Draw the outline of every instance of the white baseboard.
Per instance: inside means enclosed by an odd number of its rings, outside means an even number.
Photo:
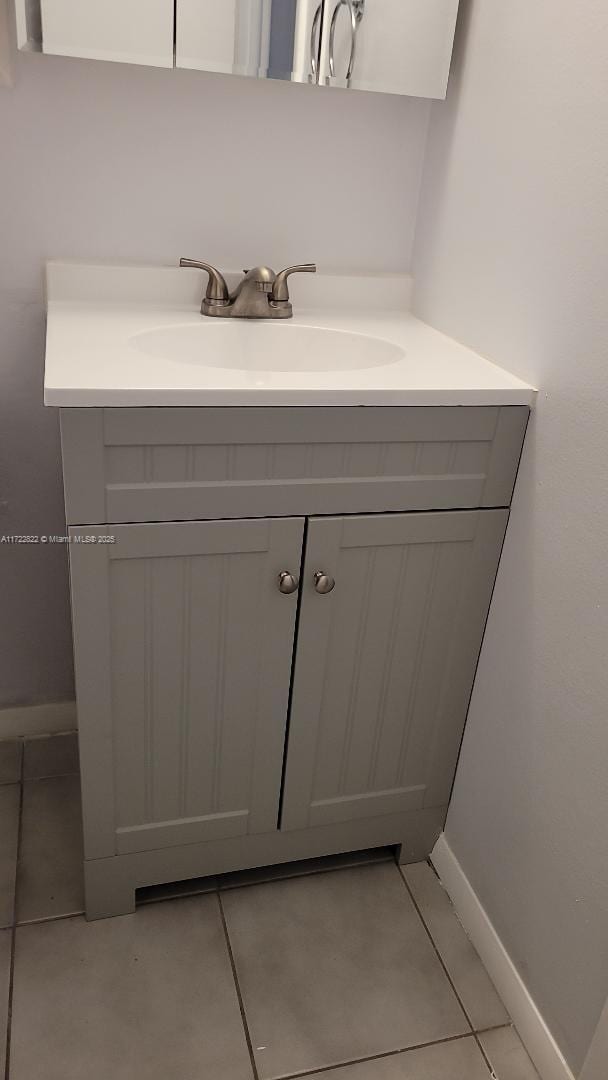
[[[520,1037],[542,1080],[575,1080],[574,1076],[495,929],[446,839],[443,833],[434,847],[431,860],[454,906],[460,920],[477,951],[509,1013]]]
[[[74,701],[68,701],[34,706],[25,706],[0,709],[0,740],[18,736],[32,736],[50,734],[75,730],[77,725],[76,705]]]
[[[606,1064],[608,1060],[608,999],[601,1015],[584,1063],[579,1080],[606,1080]]]

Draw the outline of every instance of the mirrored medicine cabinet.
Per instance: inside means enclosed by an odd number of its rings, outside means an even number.
[[[19,47],[44,53],[172,68],[182,68],[291,81],[314,85],[432,98],[445,98],[459,0],[15,0]]]

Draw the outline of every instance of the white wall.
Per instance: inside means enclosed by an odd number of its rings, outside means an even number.
[[[454,80],[447,105],[434,104],[416,245],[417,310],[423,317],[542,388],[538,408],[529,433],[473,697],[447,828],[447,837],[572,1067],[580,1067],[608,992],[608,136],[608,7],[605,0],[583,0],[575,5],[554,0],[464,0]]]
[[[187,72],[176,72],[31,55],[18,57],[16,89],[0,89],[0,533],[61,533],[63,525],[57,416],[42,407],[43,343],[42,268],[45,256],[176,260],[182,255],[207,259],[229,269],[264,261],[276,267],[315,259],[322,268],[405,270],[409,267],[428,111],[426,102]],[[70,697],[72,683],[65,552],[61,548],[0,547],[0,706]]]

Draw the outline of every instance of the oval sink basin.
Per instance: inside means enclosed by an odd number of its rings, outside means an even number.
[[[327,328],[296,325],[290,323],[218,320],[206,319],[198,325],[186,324],[162,327],[140,333],[130,339],[130,346],[152,357],[199,366],[247,371],[291,371],[304,372],[357,370],[389,365],[403,359],[403,350],[390,342],[365,335]]]

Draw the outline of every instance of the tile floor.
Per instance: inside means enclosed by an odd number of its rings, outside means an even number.
[[[490,1080],[539,1080],[506,1012],[431,867],[425,863],[399,869],[387,850],[141,891],[137,914],[88,924],[82,916],[81,841],[76,736],[0,743],[0,1053],[7,1056],[6,1080],[260,1080],[315,1075],[331,1080]]]

